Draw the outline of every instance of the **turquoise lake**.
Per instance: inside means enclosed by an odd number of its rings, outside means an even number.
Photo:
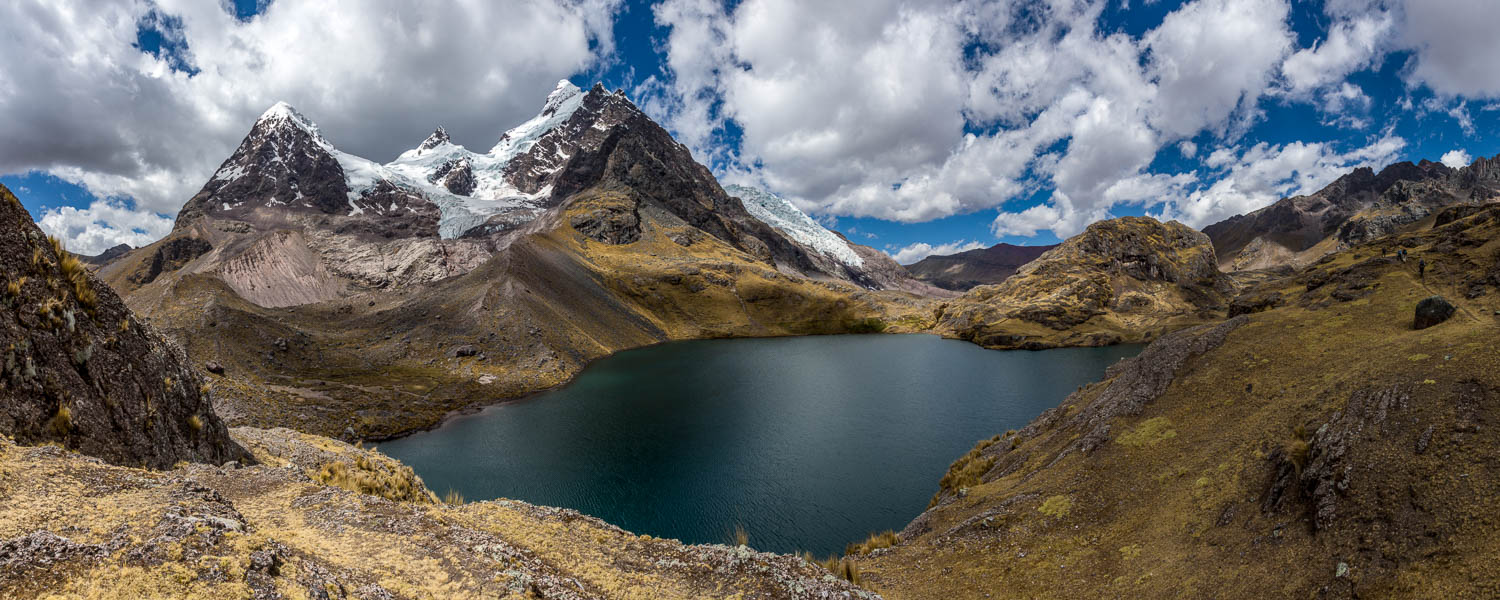
[[[948,465],[983,438],[1021,427],[1083,384],[1101,379],[1107,366],[1139,352],[1139,346],[1022,351],[993,351],[928,335],[846,335],[677,342],[623,352],[593,363],[567,386],[451,419],[438,428],[381,444],[380,450],[407,463],[440,495],[452,489],[471,501],[504,498],[575,509],[638,533],[696,543],[728,543],[737,524],[744,527],[755,549],[782,552],[808,550],[822,557],[872,532],[903,527],[925,509]]]

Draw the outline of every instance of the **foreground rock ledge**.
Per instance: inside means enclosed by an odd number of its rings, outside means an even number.
[[[52,446],[24,447],[0,437],[0,598],[30,598],[54,595],[117,598],[158,597],[298,598],[700,598],[829,599],[880,598],[798,558],[718,545],[694,546],[633,534],[577,512],[503,500],[451,506],[439,503],[403,465],[382,455],[328,439],[293,432],[239,428],[232,433],[264,463],[253,467],[190,465],[166,473],[114,466]],[[379,492],[401,493],[412,500],[400,501],[352,492],[333,484],[370,487]]]

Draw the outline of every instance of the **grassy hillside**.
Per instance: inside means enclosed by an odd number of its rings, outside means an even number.
[[[1001,432],[955,463],[931,509],[906,528],[896,546],[857,560],[867,584],[891,598],[1270,597],[1357,597],[1488,598],[1500,593],[1500,572],[1492,558],[1500,549],[1494,516],[1500,504],[1500,358],[1492,345],[1500,327],[1500,262],[1500,210],[1492,208],[1440,228],[1397,236],[1333,255],[1301,273],[1261,283],[1236,303],[1252,314],[1166,336],[1152,344],[1142,357],[1111,370],[1108,380],[1082,389],[1020,432]],[[1414,306],[1439,293],[1459,307],[1453,319],[1428,329],[1413,330]],[[1393,258],[1395,247],[1406,247],[1413,258],[1404,264]],[[1416,270],[1419,257],[1429,263],[1425,279]]]

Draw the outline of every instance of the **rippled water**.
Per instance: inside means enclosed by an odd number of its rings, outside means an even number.
[[[1106,367],[1139,351],[1139,346],[1002,352],[926,335],[849,335],[678,342],[624,352],[592,364],[568,386],[450,420],[440,428],[382,444],[381,450],[409,464],[440,494],[453,488],[472,501],[503,497],[580,510],[635,532],[696,543],[728,541],[737,523],[748,531],[752,548],[830,554],[876,530],[899,529],[924,510],[947,466],[979,440],[1023,425],[1081,385],[1101,378]]]

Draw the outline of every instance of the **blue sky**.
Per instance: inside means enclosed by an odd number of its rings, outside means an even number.
[[[1202,226],[1289,195],[1310,193],[1353,167],[1425,159],[1454,163],[1500,154],[1494,132],[1500,123],[1500,43],[1484,24],[1500,21],[1500,6],[1487,0],[1431,0],[1408,12],[1405,0],[1253,0],[1022,2],[875,0],[857,3],[571,0],[560,4],[500,2],[478,7],[410,6],[390,0],[353,3],[279,0],[209,6],[185,0],[162,0],[87,11],[70,2],[0,7],[7,48],[0,55],[0,76],[21,92],[0,100],[0,176],[44,227],[86,253],[118,243],[144,244],[170,230],[170,218],[232,150],[261,110],[280,99],[298,105],[340,149],[387,161],[440,124],[470,148],[488,148],[502,131],[532,115],[557,78],[623,89],[726,181],[761,186],[789,198],[825,224],[909,262],[926,254],[1004,242],[1050,244],[1103,217],[1146,214]]]

